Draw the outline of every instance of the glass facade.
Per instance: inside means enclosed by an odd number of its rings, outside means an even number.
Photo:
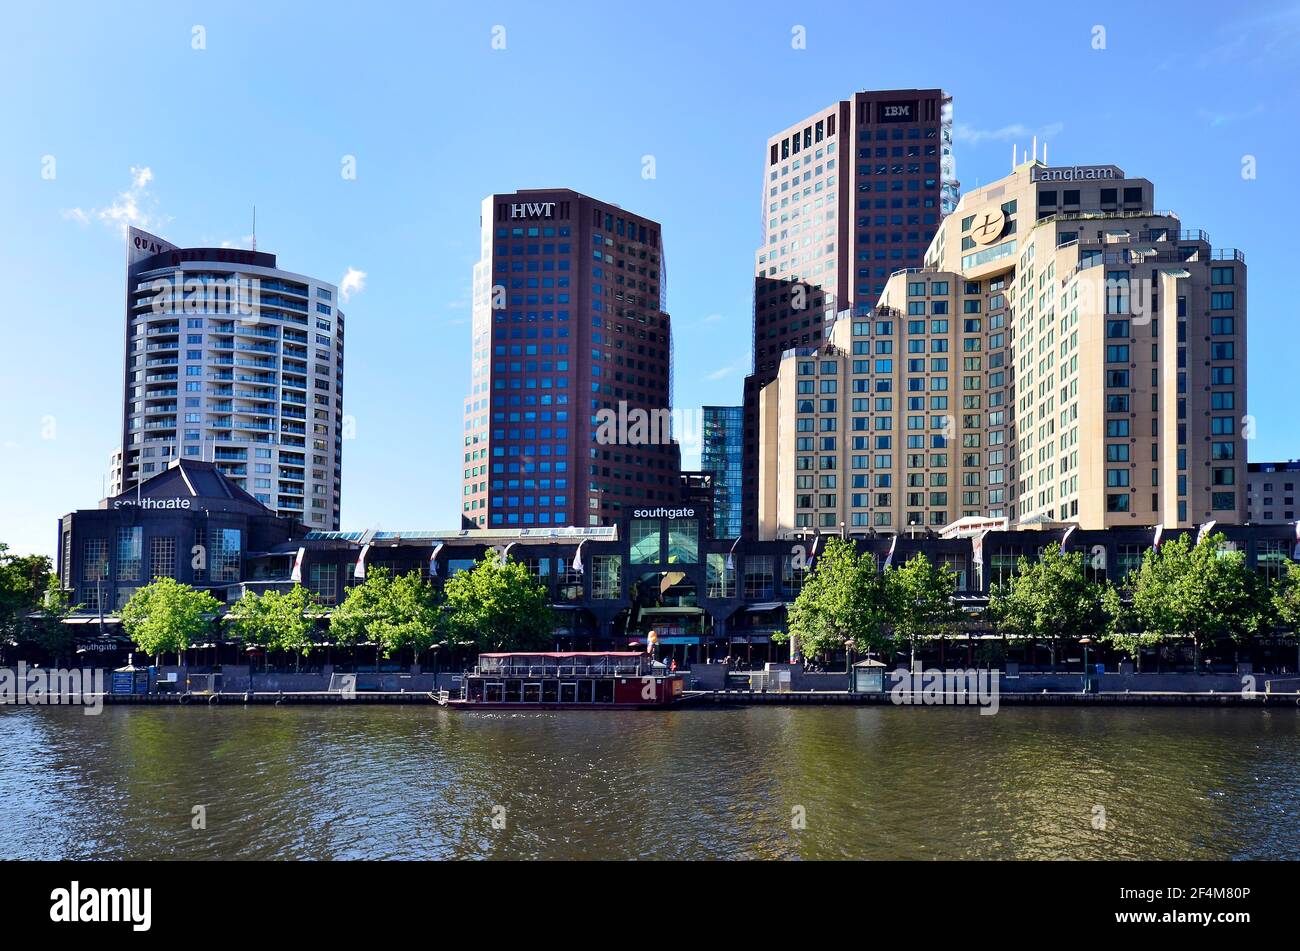
[[[744,422],[743,406],[704,406],[703,411],[703,442],[701,456],[701,470],[713,474],[714,495],[713,504],[713,538],[736,538],[741,534],[742,514],[743,428]]]

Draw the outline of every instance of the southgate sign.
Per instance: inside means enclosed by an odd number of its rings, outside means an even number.
[[[115,500],[113,504],[114,509],[125,507],[138,507],[142,509],[158,510],[167,509],[182,509],[187,510],[191,508],[191,500],[187,498],[153,499],[149,498],[142,498],[138,502],[133,500]]]
[[[528,218],[552,218],[556,202],[539,202],[537,203],[511,203],[511,219]]]
[[[661,507],[654,509],[637,509],[633,511],[633,518],[663,518],[670,519],[695,517],[696,513],[693,508],[684,508],[670,509]]]
[[[1124,175],[1121,169],[1114,166],[1035,167],[1030,168],[1030,182],[1049,181],[1059,181],[1066,182],[1086,180],[1097,180],[1122,179]]]

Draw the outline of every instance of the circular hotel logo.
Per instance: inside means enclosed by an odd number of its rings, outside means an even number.
[[[1000,238],[1006,228],[1006,216],[999,208],[979,214],[972,226],[971,236],[977,245],[986,246]]]

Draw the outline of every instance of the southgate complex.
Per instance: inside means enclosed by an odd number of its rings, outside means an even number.
[[[672,233],[693,223],[660,221],[567,187],[532,187],[490,194],[481,203],[473,280],[459,525],[417,532],[344,525],[344,319],[335,285],[279,268],[274,253],[181,247],[134,228],[128,238],[121,437],[104,502],[60,519],[57,567],[77,611],[68,619],[126,659],[118,612],[141,585],[165,576],[208,590],[228,605],[247,592],[303,585],[328,609],[376,565],[446,580],[494,548],[522,561],[545,586],[558,616],[555,648],[597,650],[644,643],[649,634],[684,663],[736,654],[776,661],[789,609],[827,535],[845,538],[886,566],[920,553],[956,572],[958,602],[975,617],[994,585],[1052,541],[1086,552],[1093,576],[1120,581],[1159,540],[1216,526],[1261,574],[1277,578],[1296,554],[1295,463],[1248,461],[1246,256],[1158,204],[1159,169],[1125,170],[1114,164],[1049,165],[1046,145],[1014,150],[1006,176],[963,193],[955,171],[952,95],[938,88],[858,92],[754,142],[754,176],[761,176],[763,222],[753,266],[752,366],[732,404],[702,408],[700,468],[683,472],[673,384],[674,350],[696,342],[674,333],[667,290]]]

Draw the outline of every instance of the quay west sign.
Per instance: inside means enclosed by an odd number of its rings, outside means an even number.
[[[113,505],[114,510],[124,507],[138,507],[142,509],[157,510],[175,509],[186,510],[191,509],[191,500],[187,498],[171,498],[163,499],[143,498],[138,501],[132,500],[114,500]]]
[[[552,218],[556,202],[535,202],[533,203],[512,203],[510,207],[510,215],[512,219]]]
[[[1091,166],[1045,167],[1033,166],[1030,170],[1030,182],[1059,181],[1063,182],[1120,179],[1124,177],[1123,172],[1115,166]]]

